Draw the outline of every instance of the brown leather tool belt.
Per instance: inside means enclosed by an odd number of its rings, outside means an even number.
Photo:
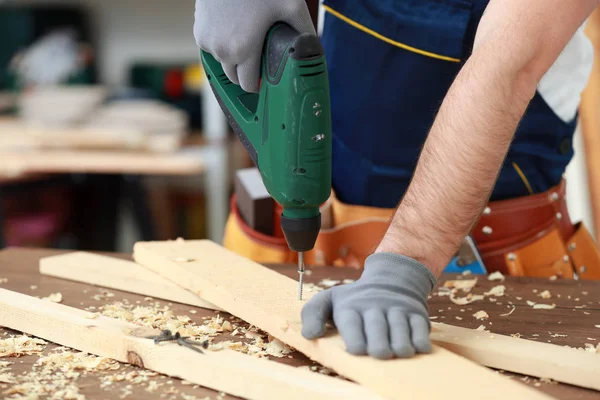
[[[574,225],[569,217],[566,201],[566,185],[564,180],[559,185],[546,192],[525,197],[489,203],[473,231],[472,235],[478,247],[485,266],[489,272],[496,271],[515,276],[559,277],[563,278],[600,279],[600,259],[597,247],[586,228],[581,223]]]

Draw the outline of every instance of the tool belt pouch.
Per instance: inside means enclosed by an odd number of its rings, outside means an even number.
[[[554,276],[565,279],[573,279],[576,272],[581,279],[600,279],[600,255],[594,242],[584,225],[580,223],[575,226],[575,232],[567,243],[563,240],[558,226],[552,225],[522,242],[504,248],[498,247],[498,243],[487,243],[481,251],[483,260],[490,270],[498,270],[512,276],[540,277],[547,278]],[[494,246],[495,250],[487,250]]]
[[[292,252],[288,248],[284,238],[272,237],[256,231],[249,227],[240,216],[234,196],[231,200],[231,211],[226,224],[223,243],[224,247],[240,255],[259,263],[275,263],[280,264],[296,262],[297,256]]]
[[[315,245],[315,248],[306,254],[306,260],[309,265],[323,266],[327,265],[353,267],[358,269],[362,268],[365,260],[375,249],[383,237],[388,227],[388,220],[380,218],[373,218],[369,219],[348,223],[329,229],[322,229]]]
[[[575,225],[575,233],[567,243],[567,248],[576,272],[582,280],[600,280],[600,252],[597,245],[582,222]]]

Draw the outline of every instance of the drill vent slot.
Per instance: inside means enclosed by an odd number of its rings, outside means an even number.
[[[323,62],[321,62],[317,63],[304,65],[300,65],[300,68],[308,68],[317,67],[323,65]]]
[[[323,74],[324,72],[325,71],[320,71],[318,72],[306,74],[302,74],[299,76],[308,77],[317,76]]]

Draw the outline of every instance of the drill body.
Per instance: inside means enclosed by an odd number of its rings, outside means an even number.
[[[269,32],[265,40],[261,69],[261,85],[259,93],[248,93],[228,79],[218,61],[210,54],[202,52],[201,57],[208,80],[230,124],[260,172],[264,183],[269,193],[283,208],[281,226],[290,249],[297,252],[305,252],[313,248],[321,226],[319,206],[327,200],[331,192],[331,118],[328,73],[323,49],[317,36],[298,33],[286,24],[276,24]]]

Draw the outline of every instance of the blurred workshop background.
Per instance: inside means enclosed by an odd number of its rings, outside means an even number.
[[[1,246],[28,246],[130,252],[135,241],[184,237],[189,239],[206,238],[221,242],[237,171],[252,167],[251,161],[230,130],[204,78],[192,32],[194,0],[64,0],[59,2],[40,0],[6,1],[0,1],[0,204]],[[583,219],[592,230],[594,226],[582,134],[578,134],[575,144],[577,156],[569,168],[569,201],[573,220]]]

